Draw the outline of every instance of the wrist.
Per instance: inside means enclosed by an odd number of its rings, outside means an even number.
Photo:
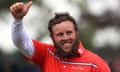
[[[14,24],[21,24],[23,20],[24,19],[14,19]]]
[[[14,21],[19,22],[20,22],[24,19],[14,19]]]

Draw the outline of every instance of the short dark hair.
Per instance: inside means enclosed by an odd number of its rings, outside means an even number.
[[[48,24],[48,29],[50,33],[51,37],[53,33],[52,30],[52,26],[53,26],[60,23],[64,21],[71,21],[73,23],[75,31],[76,30],[77,31],[78,30],[77,25],[75,20],[71,15],[70,17],[69,13],[55,13],[55,16],[51,19],[50,20]]]

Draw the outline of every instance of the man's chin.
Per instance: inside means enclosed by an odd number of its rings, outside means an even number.
[[[63,49],[64,52],[67,53],[71,52],[71,49]]]
[[[63,51],[68,52],[70,52],[72,50],[72,46],[65,46],[61,47],[63,49]]]

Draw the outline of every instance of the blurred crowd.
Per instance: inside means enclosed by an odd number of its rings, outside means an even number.
[[[3,51],[0,51],[0,72],[41,72],[39,68],[38,70],[38,67],[35,65],[30,63],[25,60],[24,59],[20,53],[18,51],[18,55],[16,52],[16,54],[12,54],[6,55],[1,52]]]
[[[120,56],[117,57],[109,64],[111,68],[112,72],[120,72]]]

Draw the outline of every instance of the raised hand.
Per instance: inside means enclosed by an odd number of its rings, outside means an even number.
[[[26,15],[29,10],[30,6],[31,8],[32,2],[33,1],[29,1],[26,5],[22,2],[17,2],[11,6],[10,7],[10,11],[14,18],[17,19],[21,19]]]

